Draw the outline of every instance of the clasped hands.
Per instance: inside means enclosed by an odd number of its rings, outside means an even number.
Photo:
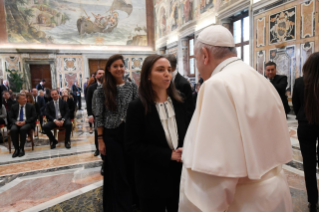
[[[183,162],[182,160],[182,156],[183,148],[178,148],[177,150],[173,150],[172,153],[171,160],[174,160],[181,163]]]
[[[64,121],[62,120],[58,121],[60,120],[55,120],[54,122],[58,127],[62,127],[64,123]]]
[[[25,125],[25,121],[17,121],[15,124],[20,127],[23,127],[21,126]]]

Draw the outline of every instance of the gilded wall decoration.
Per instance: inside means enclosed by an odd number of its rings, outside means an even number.
[[[5,67],[7,70],[11,70],[20,71],[20,61],[19,57],[15,56],[7,56],[9,57],[5,57]]]
[[[141,70],[142,68],[143,62],[143,58],[131,58],[131,70]]]
[[[301,38],[304,38],[313,37],[315,32],[315,4],[314,0],[312,0],[301,4]]]
[[[295,46],[288,46],[288,47],[280,49],[271,49],[269,59],[277,64],[277,74],[282,75],[286,75],[287,77],[288,84],[286,89],[288,97],[289,96],[290,96],[292,92],[292,90],[296,75],[296,61],[295,50]]]
[[[77,63],[76,58],[65,58],[64,57],[63,62],[64,71],[76,71],[77,69]]]
[[[273,44],[278,43],[294,40],[296,39],[296,27],[295,29],[296,21],[296,7],[293,7],[286,10],[273,14],[269,16],[269,44]]]
[[[265,63],[266,62],[265,59],[266,59],[265,56],[265,52],[264,50],[262,51],[257,52],[257,58],[256,56],[257,64],[256,70],[262,75],[264,75]]]
[[[71,88],[71,87],[74,83],[75,80],[77,80],[77,74],[75,73],[69,73],[65,74],[65,86]]]
[[[315,48],[314,42],[307,42],[303,44],[301,44],[300,64],[300,76],[304,76],[303,75],[302,69],[304,64],[308,58],[313,52],[314,54]]]
[[[57,44],[62,45],[66,44],[87,45],[123,45],[146,46],[147,42],[146,0],[62,0],[43,0],[39,1],[29,0],[4,0],[6,16],[6,25],[8,42],[13,43],[20,43],[37,44],[41,43],[48,44]]]
[[[256,35],[257,39],[256,38],[257,42],[257,47],[261,47],[265,46],[266,34],[266,28],[265,17],[258,19],[256,24],[257,26],[257,31]]]

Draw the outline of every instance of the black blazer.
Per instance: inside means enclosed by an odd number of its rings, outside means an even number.
[[[39,90],[43,90],[44,92],[44,86],[39,83],[39,84],[36,85],[36,89]]]
[[[140,99],[138,98],[130,103],[127,114],[125,137],[125,146],[127,151],[135,160],[135,172],[137,191],[140,198],[165,198],[178,195],[182,164],[171,160],[172,151],[168,145],[163,127],[154,103],[150,109],[152,110],[145,115],[145,109]],[[187,114],[185,104],[173,101],[178,129],[179,141],[178,147],[182,147],[185,135],[189,124],[190,118]]]
[[[41,112],[40,107],[38,103],[35,103],[34,105],[36,110],[37,116],[38,118],[41,114]]]
[[[195,109],[195,104],[193,100],[192,91],[191,87],[189,83],[183,76],[178,73],[177,74],[174,81],[175,87],[179,90],[182,95],[188,112],[191,117]]]
[[[88,116],[89,116],[93,115],[92,108],[92,101],[94,92],[97,88],[98,87],[98,83],[94,82],[96,83],[91,84],[87,89],[86,100],[87,110]]]
[[[293,94],[292,98],[293,108],[296,115],[296,120],[297,118],[298,122],[303,122],[308,123],[304,109],[304,88],[304,84],[303,77],[301,77],[295,80]]]
[[[10,87],[9,89],[9,85],[7,88],[6,86],[2,84],[1,86],[1,90],[2,92],[5,91],[9,91]]]
[[[76,92],[77,94],[77,92],[81,93],[81,88],[77,86],[74,84],[71,86],[71,90],[73,91],[73,95],[77,96]]]
[[[26,117],[26,123],[31,125],[32,129],[34,129],[36,124],[37,116],[35,106],[29,103],[26,103],[26,109],[25,107]],[[10,127],[17,122],[17,120],[19,113],[19,104],[14,104],[11,109],[10,114],[10,121],[11,125]]]
[[[59,99],[59,107],[61,115],[61,118],[66,120],[70,118],[70,112],[69,107],[66,101]],[[46,108],[46,116],[48,121],[52,121],[54,120],[56,116],[55,111],[54,101],[52,99],[51,101],[47,103]]]
[[[45,109],[46,105],[44,97],[39,96],[35,97],[37,98],[37,102],[36,102],[38,105],[40,109],[40,115],[42,115]]]
[[[271,80],[270,81],[273,85],[277,91],[282,101],[285,111],[286,115],[287,114],[290,112],[290,108],[288,102],[288,100],[286,94],[286,88],[288,84],[287,80],[287,76],[283,75],[277,75]]]
[[[10,110],[7,110],[7,112],[10,111],[12,107],[13,104],[18,103],[10,98],[7,100],[8,108]],[[5,106],[5,99],[3,99],[2,102]]]
[[[75,105],[73,98],[68,97],[70,98],[67,99],[67,103],[70,111],[70,115],[68,116],[70,116],[70,120],[73,119],[74,119]]]

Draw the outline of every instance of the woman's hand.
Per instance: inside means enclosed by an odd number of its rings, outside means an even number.
[[[99,151],[102,155],[106,155],[106,149],[103,139],[103,137],[99,137],[98,139]]]
[[[180,152],[173,150],[172,153],[171,160],[174,160],[178,162],[181,162],[181,152]]]

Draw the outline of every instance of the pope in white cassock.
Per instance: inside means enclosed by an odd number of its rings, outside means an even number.
[[[179,208],[179,212],[289,212],[293,211],[290,193],[286,178],[282,169],[282,165],[292,160],[292,152],[283,104],[276,90],[268,80],[238,58],[235,49],[234,39],[229,30],[221,26],[217,25],[206,28],[200,33],[195,46],[195,55],[199,72],[205,81],[199,92],[196,108],[185,139],[182,157],[184,163],[181,180],[181,190]]]

